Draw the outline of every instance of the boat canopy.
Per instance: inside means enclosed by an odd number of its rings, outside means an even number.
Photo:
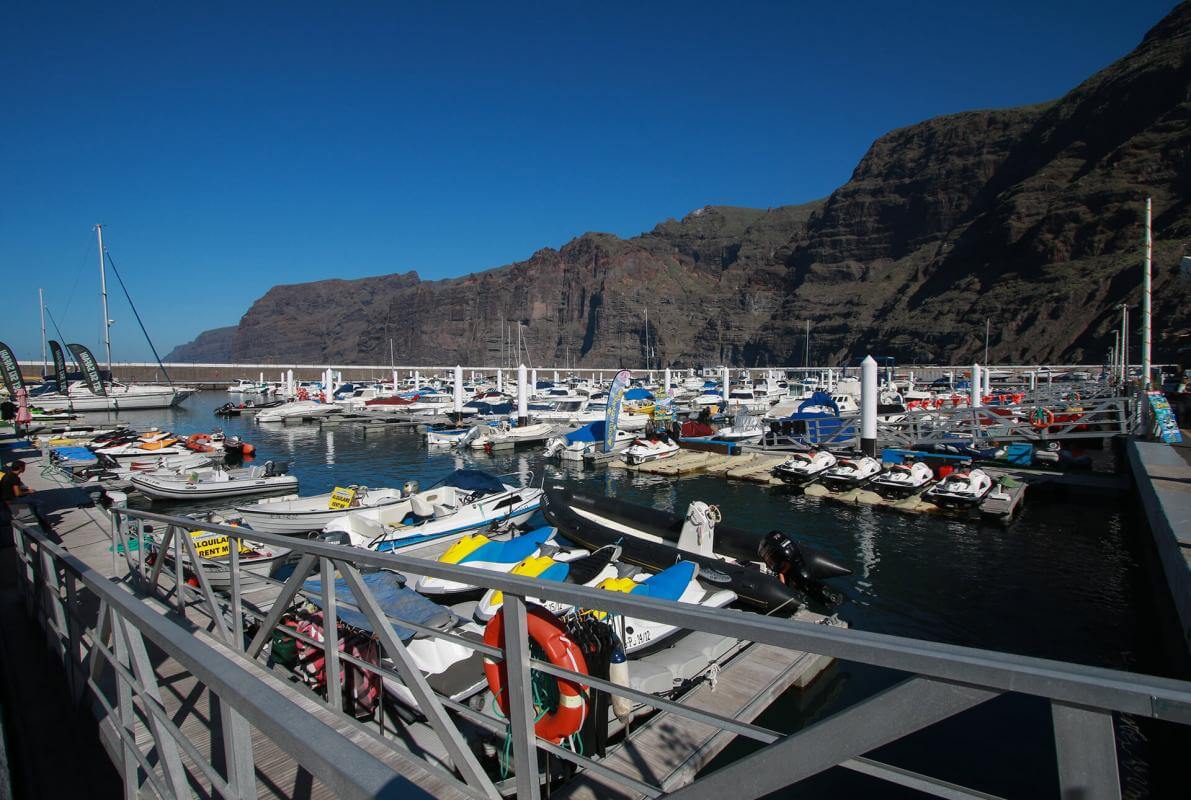
[[[598,420],[583,426],[564,435],[564,438],[568,444],[580,442],[592,442],[603,441],[605,437],[606,427],[606,422],[602,420]]]
[[[653,399],[654,395],[644,388],[635,387],[626,391],[623,396],[623,399],[628,400],[632,400]]]
[[[460,469],[452,473],[443,480],[442,484],[475,494],[482,495],[497,493],[505,491],[505,487],[498,478],[482,470],[466,469]]]
[[[830,395],[826,392],[816,391],[807,400],[802,402],[799,406],[798,412],[801,414],[807,407],[822,407],[832,410],[835,416],[839,416],[840,413],[838,405]]]

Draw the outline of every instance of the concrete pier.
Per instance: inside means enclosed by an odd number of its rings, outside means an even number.
[[[1187,649],[1191,654],[1191,447],[1178,447],[1163,443],[1131,441],[1125,446],[1138,494],[1147,518],[1159,560],[1169,588]]]

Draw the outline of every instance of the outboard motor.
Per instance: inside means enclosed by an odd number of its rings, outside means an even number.
[[[758,550],[758,555],[767,568],[782,579],[787,586],[804,586],[811,579],[799,546],[780,531],[774,530],[765,536]]]
[[[402,487],[402,496],[407,498],[414,494],[417,494],[420,490],[420,483],[416,480],[407,480]]]
[[[343,531],[322,532],[316,539],[320,542],[347,546],[351,544],[350,538],[348,533]]]

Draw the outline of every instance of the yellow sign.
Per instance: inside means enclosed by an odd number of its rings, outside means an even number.
[[[329,501],[328,508],[332,510],[348,509],[356,499],[356,490],[339,487],[335,487],[332,493]]]
[[[213,536],[203,531],[196,531],[191,534],[194,541],[196,552],[199,558],[208,560],[230,556],[230,544],[229,537],[221,535]],[[241,539],[239,549],[241,554],[251,553],[252,549],[246,546]]]

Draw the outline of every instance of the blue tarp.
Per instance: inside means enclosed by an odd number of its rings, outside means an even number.
[[[644,388],[634,387],[626,391],[623,396],[625,400],[653,399],[654,395]]]
[[[383,571],[361,575],[365,584],[379,603],[383,612],[390,617],[418,624],[434,627],[448,621],[449,611],[407,587],[403,577],[395,573]],[[356,605],[356,599],[344,579],[340,578],[334,582],[338,618],[346,624],[367,631],[374,631],[366,616],[360,611],[341,605],[345,603]],[[308,598],[312,604],[321,608],[321,580],[317,578],[305,580],[303,588],[311,593]],[[413,638],[416,632],[395,622],[393,626],[398,637],[404,641]]]
[[[442,481],[442,485],[454,487],[468,492],[485,494],[502,492],[506,490],[498,478],[481,470],[467,469],[460,469],[452,473]]]
[[[606,421],[600,421],[592,422],[564,435],[564,439],[569,443],[582,442],[594,442],[604,440],[606,429]]]

